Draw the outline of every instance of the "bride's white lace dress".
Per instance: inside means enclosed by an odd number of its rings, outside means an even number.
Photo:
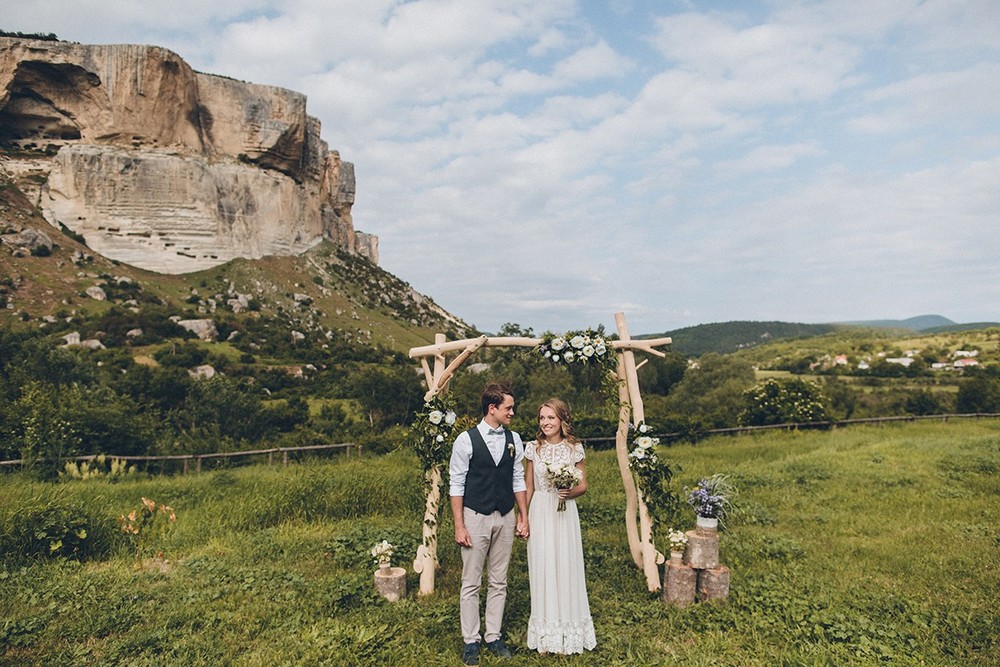
[[[526,443],[525,457],[533,461],[534,492],[529,509],[530,535],[527,546],[531,607],[526,643],[529,648],[552,653],[573,654],[596,647],[596,638],[587,595],[580,523],[575,499],[567,500],[565,511],[557,511],[558,490],[550,486],[543,463],[574,465],[585,457],[582,445],[563,443],[555,445],[550,444]]]

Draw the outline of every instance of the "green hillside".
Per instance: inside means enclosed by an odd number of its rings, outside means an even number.
[[[421,599],[411,563],[421,538],[423,483],[415,455],[404,450],[390,455],[176,476],[40,484],[20,475],[0,475],[0,665],[308,665],[338,667],[458,665],[461,647],[458,612],[461,563],[447,509],[441,514],[441,543],[435,593]],[[985,667],[1000,664],[1000,637],[996,593],[1000,588],[1000,421],[981,420],[719,438],[660,451],[680,470],[671,485],[677,493],[709,473],[727,473],[738,489],[737,508],[721,535],[720,560],[731,571],[730,594],[724,603],[697,603],[682,609],[664,604],[631,562],[623,518],[625,499],[614,451],[588,452],[589,490],[579,500],[588,590],[598,641],[596,651],[569,658],[542,657],[524,648],[530,602],[524,542],[514,545],[504,632],[516,651],[509,667],[567,664],[584,666],[685,665],[739,666],[810,665]],[[398,548],[393,564],[407,569],[407,596],[392,604],[374,594],[370,548],[385,538]],[[162,521],[133,545],[120,530],[118,517],[139,506],[141,496],[174,508],[176,523]],[[67,537],[67,528],[86,528],[86,538],[73,538],[84,558],[48,557],[50,541]],[[694,518],[686,504],[680,514],[659,524],[657,544],[670,526],[691,529]]]
[[[778,340],[818,336],[839,329],[838,325],[820,324],[803,324],[780,322],[731,321],[733,322],[703,324],[656,334],[642,335],[643,339],[667,336],[673,339],[672,350],[689,357],[697,357],[709,352],[725,354],[766,344]]]
[[[383,346],[404,353],[412,346],[427,344],[438,331],[460,338],[473,332],[470,326],[441,309],[431,298],[417,293],[405,282],[360,257],[349,255],[327,241],[300,256],[262,258],[258,260],[236,260],[202,272],[180,275],[154,274],[93,254],[75,234],[61,233],[46,223],[13,183],[0,181],[0,235],[32,229],[45,233],[55,244],[51,251],[21,256],[0,244],[0,326],[23,330],[40,328],[56,333],[72,331],[116,308],[129,310],[138,322],[147,308],[158,309],[184,319],[209,318],[227,322],[230,330],[241,329],[241,322],[270,318],[280,319],[290,331],[325,337],[332,341]],[[88,289],[99,286],[109,298],[99,301],[87,294]],[[241,294],[246,305],[232,304]]]

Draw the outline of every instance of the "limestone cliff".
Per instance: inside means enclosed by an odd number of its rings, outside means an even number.
[[[236,258],[300,253],[327,237],[350,252],[378,262],[377,237],[354,231],[351,213],[355,192],[354,169],[321,139],[319,121],[306,113],[306,97],[297,92],[195,72],[177,55],[159,47],[128,45],[86,45],[0,36],[0,142],[38,151],[0,164],[11,176],[40,184],[33,193],[47,220],[81,234],[95,251],[119,261],[162,273],[182,273],[203,269]]]

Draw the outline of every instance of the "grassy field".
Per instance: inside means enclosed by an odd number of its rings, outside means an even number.
[[[716,472],[730,474],[739,488],[739,511],[722,535],[721,560],[732,569],[731,595],[725,603],[672,608],[650,593],[628,557],[623,520],[624,494],[612,451],[593,452],[589,459],[590,491],[580,499],[589,590],[598,639],[596,652],[574,657],[540,656],[523,648],[529,605],[525,547],[515,545],[506,618],[508,639],[517,650],[508,662],[484,657],[483,665],[1000,665],[1000,474],[1000,421],[966,423],[925,423],[723,438],[669,448],[663,454],[681,466],[677,487]],[[405,451],[384,456],[299,464],[287,469],[258,466],[186,476],[39,484],[17,474],[0,477],[0,545],[5,556],[0,574],[0,665],[459,665],[458,596],[460,561],[447,515],[441,524],[442,548],[435,595],[418,598],[416,574],[409,574],[407,599],[391,604],[374,595],[369,549],[384,537],[404,552],[396,564],[408,566],[419,540],[422,494],[417,459]],[[142,495],[175,508],[178,521],[143,544],[144,556],[162,550],[165,559],[137,567],[136,552],[121,537],[116,517],[138,507]],[[51,536],[58,518],[85,520],[87,560],[17,558],[35,528]]]

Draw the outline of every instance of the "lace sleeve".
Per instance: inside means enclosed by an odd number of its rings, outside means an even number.
[[[535,461],[535,441],[524,442],[523,445],[524,458],[531,461]]]
[[[582,443],[576,443],[573,448],[573,462],[576,463],[581,461],[585,459],[585,455],[584,448]]]

